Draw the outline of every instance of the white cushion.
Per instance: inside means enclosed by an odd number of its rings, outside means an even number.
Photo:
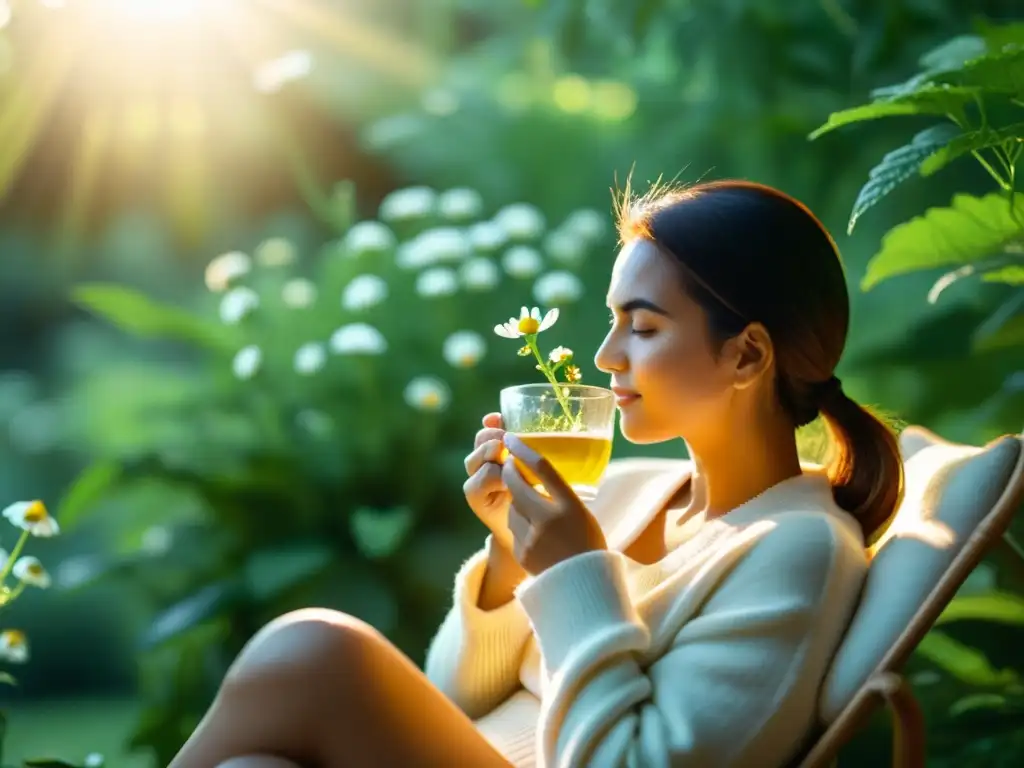
[[[1021,451],[1021,440],[1007,435],[983,448],[934,442],[925,432],[910,429],[900,441],[905,457],[905,496],[887,531],[872,548],[874,552],[861,600],[823,686],[819,712],[825,724],[834,720],[880,663],[885,653],[892,647],[978,524],[993,508],[1005,488]]]

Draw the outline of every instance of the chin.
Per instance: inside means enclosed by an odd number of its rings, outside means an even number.
[[[625,414],[620,412],[619,429],[622,435],[628,442],[640,445],[661,443],[675,439],[678,435],[669,433],[664,424],[658,424],[637,414]]]

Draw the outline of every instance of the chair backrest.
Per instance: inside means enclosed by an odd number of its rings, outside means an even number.
[[[872,559],[860,602],[823,685],[819,706],[821,719],[827,724],[833,722],[873,673],[900,668],[993,542],[1003,534],[1024,493],[1024,442],[1020,436],[1004,436],[982,448],[949,443],[920,427],[907,428],[900,439],[905,465],[906,482],[904,499],[882,537],[871,548]]]

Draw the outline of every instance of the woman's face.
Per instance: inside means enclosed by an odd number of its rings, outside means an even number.
[[[717,424],[720,430],[724,411],[729,408],[736,384],[736,361],[727,349],[714,355],[705,312],[683,289],[677,265],[651,242],[640,238],[627,244],[617,255],[606,302],[611,312],[611,329],[595,357],[597,368],[611,375],[611,385],[619,400],[621,432],[633,443],[656,443],[680,437],[691,443],[701,443],[703,435]]]

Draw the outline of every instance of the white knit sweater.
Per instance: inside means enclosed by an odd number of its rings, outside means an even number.
[[[523,583],[510,603],[489,612],[476,606],[487,559],[486,548],[469,559],[456,577],[455,602],[427,653],[426,675],[476,722],[483,735],[517,767],[666,768],[680,766],[781,766],[800,752],[817,721],[819,687],[857,601],[868,563],[857,522],[834,504],[826,478],[811,472],[781,483],[724,516],[707,523],[680,526],[670,551],[658,564],[640,565],[621,554],[676,492],[691,471],[687,461],[628,459],[613,462],[591,507],[608,537],[609,550],[574,557]]]

